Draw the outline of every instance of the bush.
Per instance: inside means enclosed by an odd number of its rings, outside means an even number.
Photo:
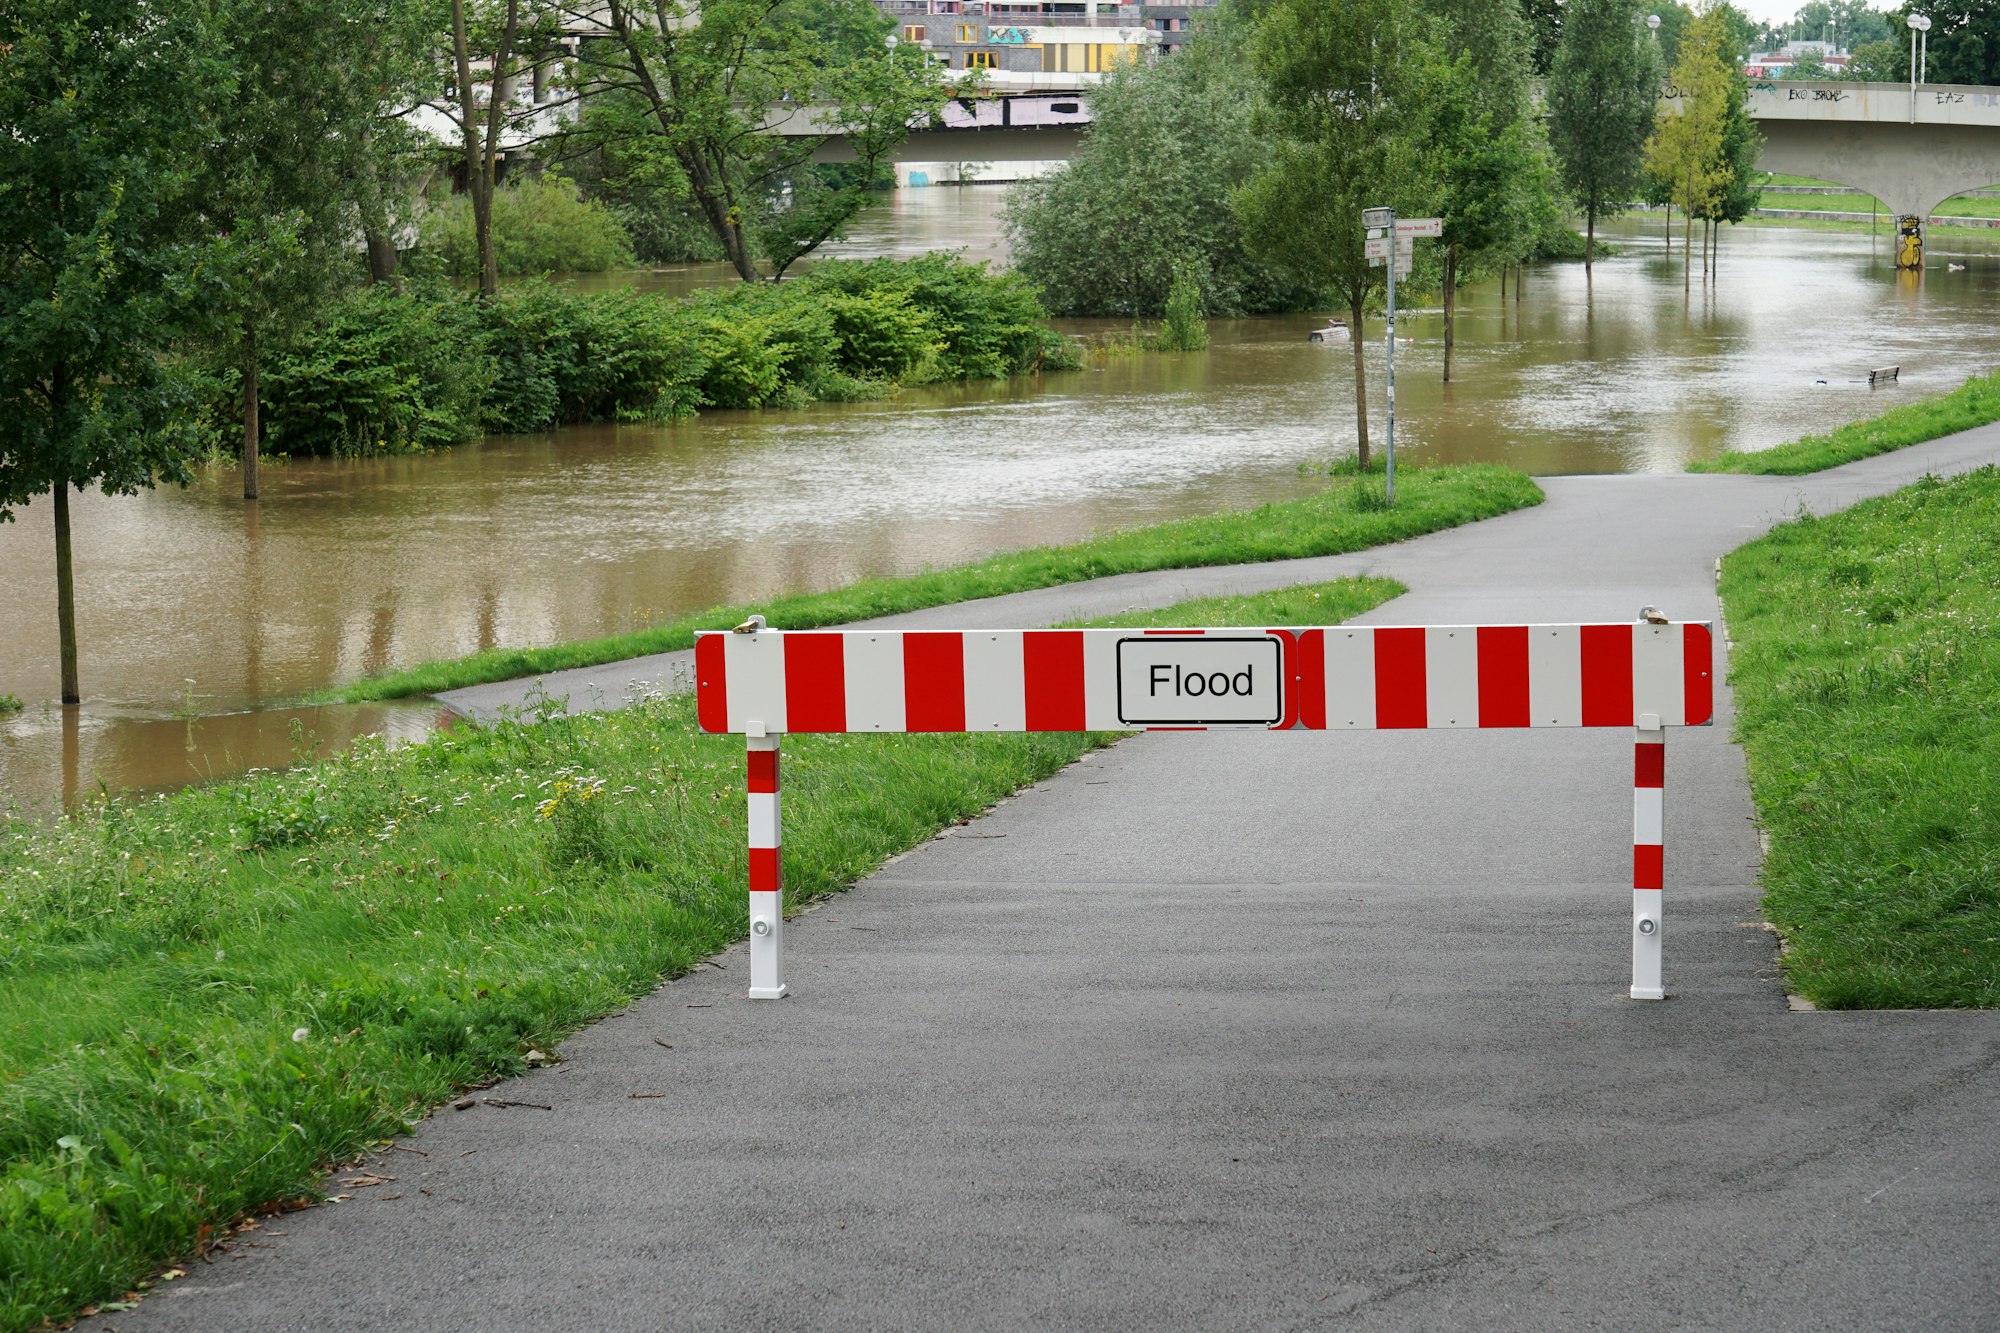
[[[274,355],[264,375],[265,450],[292,454],[395,452],[453,444],[484,432],[526,432],[591,421],[668,420],[705,407],[745,409],[880,397],[898,385],[956,378],[988,378],[1078,365],[1077,349],[1047,327],[1040,303],[1020,280],[945,256],[915,260],[826,263],[800,279],[711,290],[680,301],[643,293],[580,295],[539,281],[508,288],[486,301],[463,289],[432,285],[403,293],[370,287],[343,300]],[[230,405],[218,401],[210,415],[228,421]]]
[[[299,455],[334,455],[413,451],[452,445],[476,436],[482,428],[482,405],[494,380],[494,366],[476,326],[474,303],[440,291],[398,292],[378,285],[360,291],[333,306],[322,322],[300,333],[263,367],[260,386],[264,452]]]
[[[1203,312],[1201,285],[1194,263],[1178,260],[1174,266],[1173,282],[1166,301],[1164,326],[1156,340],[1159,350],[1172,351],[1200,350],[1207,347],[1209,340]]]
[[[512,182],[494,192],[492,229],[496,261],[500,274],[514,276],[558,272],[596,272],[631,266],[636,261],[632,241],[619,217],[602,202],[581,199],[574,183],[558,176]],[[421,231],[419,247],[435,257],[448,275],[462,279],[477,279],[478,265],[473,212],[470,195],[451,195],[428,214]]]

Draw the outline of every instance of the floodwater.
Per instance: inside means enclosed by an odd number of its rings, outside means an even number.
[[[0,584],[6,591],[0,686],[29,705],[0,721],[0,803],[43,809],[104,790],[158,790],[250,767],[278,767],[363,734],[420,735],[441,721],[435,704],[296,709],[283,703],[371,672],[497,645],[538,645],[641,626],[698,608],[962,562],[991,552],[1297,495],[1317,485],[1302,469],[1353,450],[1352,364],[1345,347],[1309,343],[1314,317],[1213,322],[1208,352],[1121,358],[1099,368],[1019,382],[916,388],[889,402],[707,416],[662,427],[600,426],[486,440],[432,457],[267,464],[260,503],[245,506],[234,469],[217,469],[191,487],[116,498],[87,493],[73,503],[83,706],[59,708],[49,506],[32,504],[0,532]],[[1919,282],[1887,271],[1887,237],[1745,227],[1725,237],[1717,287],[1683,299],[1681,253],[1663,254],[1657,221],[1613,227],[1619,252],[1586,281],[1580,264],[1530,268],[1520,302],[1490,285],[1467,292],[1460,307],[1456,382],[1442,386],[1439,313],[1407,314],[1397,361],[1400,463],[1494,460],[1538,473],[1668,471],[1727,450],[1756,450],[1945,389],[2000,362],[2000,255],[1942,256]],[[1004,262],[996,189],[901,191],[842,249],[907,255],[937,245]],[[727,279],[715,267],[638,274],[641,284],[671,291]],[[1370,330],[1371,419],[1380,447],[1380,325]],[[1900,382],[1870,391],[1868,368],[1900,363]]]

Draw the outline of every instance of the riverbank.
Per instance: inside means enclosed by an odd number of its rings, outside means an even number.
[[[1812,435],[1765,450],[1749,453],[1732,453],[1688,464],[1688,472],[1769,475],[1802,475],[1923,442],[2000,420],[2000,371],[1970,378],[1961,387],[1933,398],[1897,406],[1873,418],[1855,422],[1822,435]]]
[[[741,738],[698,734],[685,695],[612,714],[504,724],[391,750],[375,742],[288,774],[255,774],[138,805],[107,803],[55,824],[0,826],[0,1160],[0,1332],[16,1333],[134,1289],[165,1260],[220,1240],[247,1214],[320,1198],[323,1171],[455,1094],[542,1062],[561,1037],[691,968],[746,932]],[[793,737],[786,745],[786,905],[794,911],[1102,744],[1099,735]],[[1129,625],[1335,624],[1403,591],[1388,579],[1351,579],[1116,618]]]
[[[1784,966],[1792,990],[1824,1008],[1994,1007],[2000,1003],[2000,733],[1991,722],[2000,687],[2000,470],[1990,467],[1946,481],[1932,479],[1834,515],[1792,522],[1725,558],[1721,588],[1733,643],[1729,673],[1737,702],[1737,729],[1769,847],[1762,873],[1765,913],[1786,940]]]
[[[1335,554],[1366,549],[1494,516],[1541,502],[1542,494],[1531,478],[1491,464],[1402,470],[1395,506],[1385,504],[1379,482],[1352,474],[1351,467],[1324,489],[1302,499],[1111,533],[1077,544],[1009,552],[966,566],[900,578],[876,578],[823,593],[796,594],[706,611],[642,631],[540,648],[501,649],[429,663],[357,682],[323,696],[329,701],[363,702],[406,697],[690,648],[699,629],[729,628],[751,614],[763,614],[774,628],[807,629],[1138,571],[1200,567]]]

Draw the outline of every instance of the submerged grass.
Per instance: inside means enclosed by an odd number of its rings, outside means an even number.
[[[1825,1008],[2000,1007],[2000,729],[1993,726],[1994,700],[2000,698],[2000,470],[1989,467],[1947,482],[1933,479],[1828,518],[1803,518],[1726,557],[1721,588],[1734,641],[1731,674],[1752,787],[1771,846],[1763,870],[1766,913],[1786,939],[1785,967],[1793,990]]]
[[[727,628],[753,612],[765,614],[774,628],[806,629],[1124,573],[1338,554],[1382,545],[1537,504],[1543,493],[1526,475],[1489,464],[1403,470],[1394,507],[1381,501],[1381,488],[1368,477],[1339,478],[1323,492],[1246,511],[1186,519],[1092,538],[1082,543],[1005,553],[971,565],[901,578],[872,579],[832,591],[789,595],[759,603],[709,610],[641,631],[543,648],[498,649],[367,678],[321,697],[325,700],[360,702],[412,696],[691,647],[697,629]]]
[[[570,719],[550,700],[534,720],[446,734],[393,751],[374,741],[288,774],[259,773],[143,803],[102,805],[53,824],[0,823],[0,1330],[19,1333],[133,1291],[166,1259],[205,1247],[247,1212],[320,1198],[322,1169],[389,1135],[461,1088],[521,1071],[527,1053],[628,1002],[745,934],[743,741],[698,735],[686,696]],[[1108,736],[1050,735],[799,736],[786,740],[784,879],[788,907],[843,889],[888,858],[1072,761]],[[1400,585],[1376,578],[1208,601],[1120,620],[1135,624],[1330,624],[1400,593]]]
[[[1972,377],[1954,391],[1929,399],[1895,407],[1875,417],[1843,426],[1828,434],[1807,436],[1766,450],[1729,454],[1689,464],[1690,472],[1721,472],[1772,475],[1801,475],[1887,452],[2000,420],[2000,371]]]

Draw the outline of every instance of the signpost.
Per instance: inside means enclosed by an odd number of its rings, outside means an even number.
[[[1393,504],[1395,467],[1395,396],[1396,278],[1399,267],[1406,270],[1414,266],[1414,240],[1419,237],[1434,238],[1441,236],[1441,218],[1399,219],[1392,208],[1366,208],[1362,211],[1365,255],[1371,266],[1385,265],[1387,295],[1385,452],[1386,456],[1385,498]]]

